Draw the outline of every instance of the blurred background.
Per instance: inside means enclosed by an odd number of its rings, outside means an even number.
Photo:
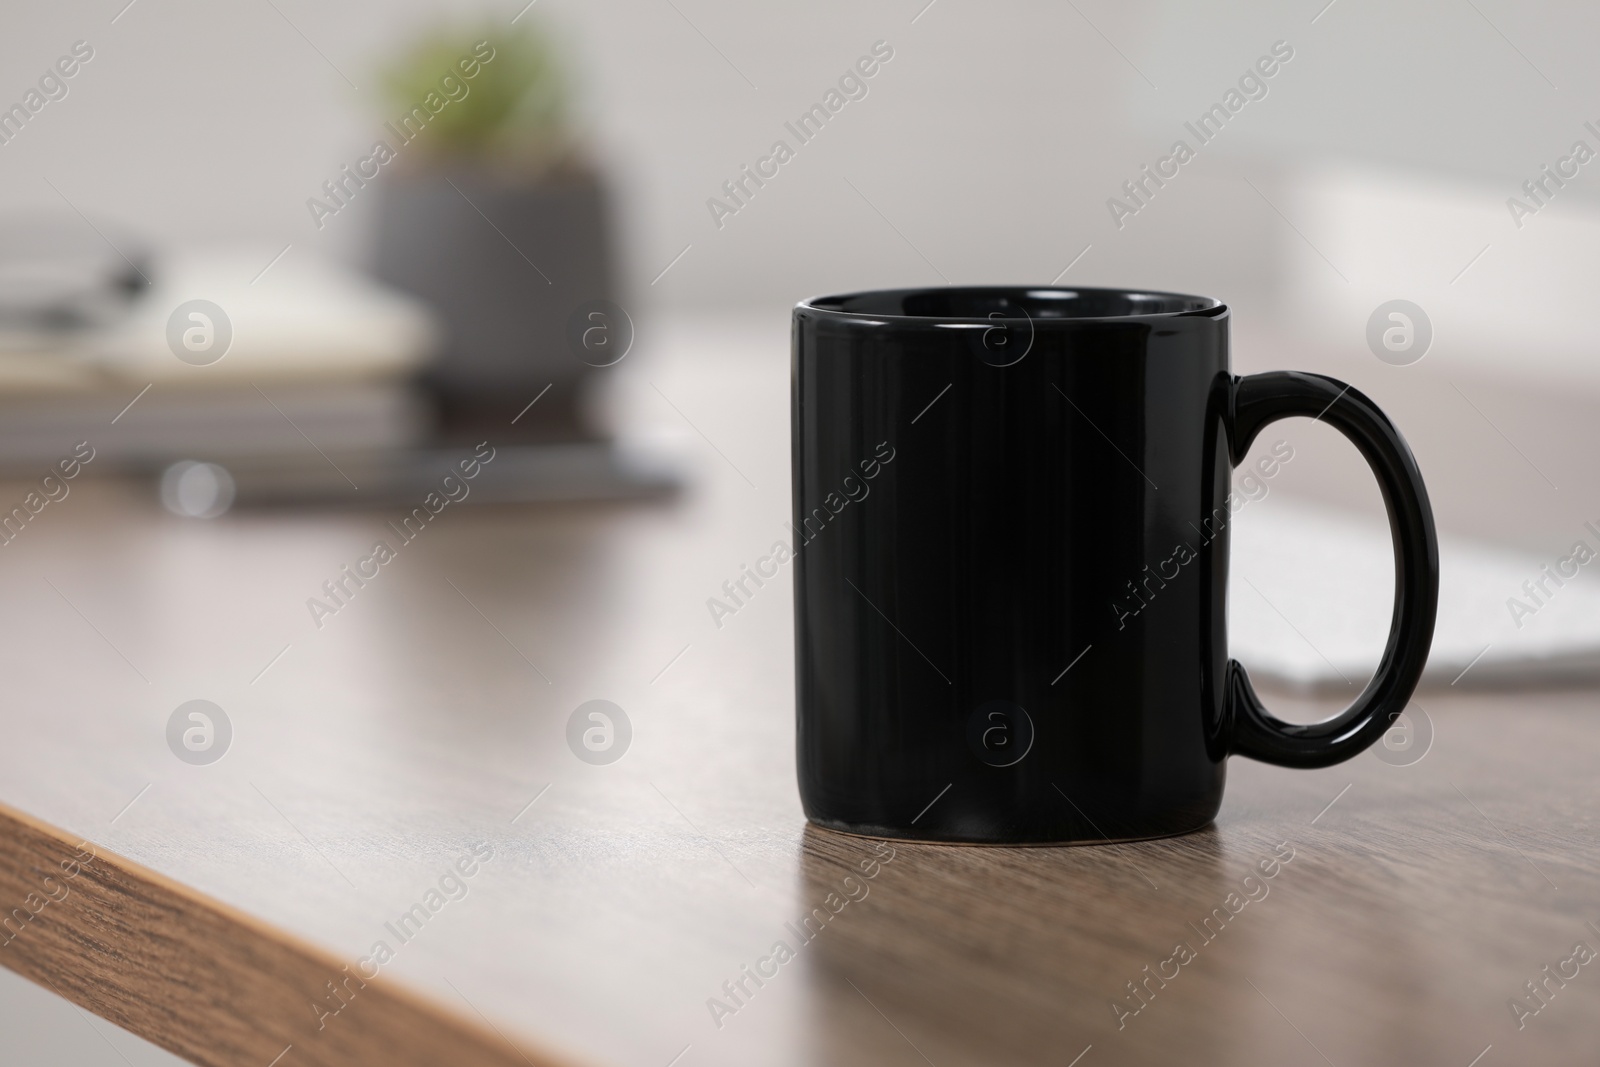
[[[208,298],[244,323],[225,371],[290,348],[328,375],[404,375],[443,346],[456,359],[435,372],[448,416],[476,384],[575,378],[499,350],[516,319],[479,276],[522,287],[551,344],[586,300],[612,300],[647,343],[664,316],[776,317],[804,293],[906,283],[1037,281],[1143,285],[1218,294],[1237,308],[1241,366],[1309,365],[1345,356],[1361,389],[1404,391],[1420,381],[1434,410],[1415,416],[1400,397],[1390,400],[1421,451],[1436,434],[1483,438],[1478,457],[1508,476],[1498,515],[1475,519],[1505,540],[1580,513],[1550,495],[1510,439],[1555,485],[1591,479],[1575,422],[1545,416],[1595,386],[1582,319],[1595,212],[1592,168],[1583,168],[1546,202],[1535,204],[1521,188],[1576,143],[1600,141],[1584,125],[1585,78],[1579,43],[1597,15],[1575,3],[1528,12],[1491,4],[1413,3],[1385,9],[1348,0],[1318,12],[1278,4],[1007,5],[997,12],[940,1],[874,6],[539,2],[526,9],[425,4],[55,5],[16,14],[0,50],[17,99],[78,40],[94,57],[2,149],[5,218],[32,239],[12,241],[13,258],[37,247],[40,227],[138,292],[158,291],[152,306],[136,309],[152,352],[129,340],[119,387],[185,371],[155,331],[181,298]],[[849,104],[745,205],[720,217],[708,206],[880,39],[895,54]],[[448,104],[436,124],[453,127],[404,145],[392,132],[429,84],[453,69],[454,51],[500,33],[476,97]],[[1383,301],[1406,298],[1427,311],[1432,350],[1404,373],[1379,364],[1363,342],[1367,316]],[[382,389],[354,390],[343,402],[365,420],[332,419],[350,447],[403,439],[427,416]],[[1186,129],[1280,40],[1292,53],[1224,132],[1200,146]],[[1197,154],[1141,210],[1117,223],[1107,202],[1181,137]],[[392,286],[449,299],[411,319],[376,289],[312,299],[375,273]],[[342,177],[384,140],[396,151],[364,188]],[[543,404],[570,419],[586,387],[559,379]],[[529,89],[501,130],[490,93]],[[1467,507],[1439,493],[1446,521],[1467,521]],[[262,338],[250,319],[269,315],[279,334]],[[1366,485],[1358,470],[1342,491],[1353,500]],[[506,47],[520,30],[535,34],[532,46]],[[1513,196],[1538,211],[1513,217]]]
[[[676,499],[719,463],[652,375],[782,378],[790,305],[820,292],[951,282],[1137,286],[1212,294],[1233,306],[1237,371],[1296,367],[1341,376],[1384,406],[1413,443],[1450,549],[1436,675],[1472,668],[1502,683],[1593,672],[1600,639],[1590,580],[1562,598],[1563,621],[1505,638],[1508,597],[1600,521],[1600,375],[1590,309],[1600,266],[1600,110],[1587,45],[1600,28],[1594,5],[1498,0],[1000,3],[953,0],[749,5],[716,0],[509,3],[78,0],[10,10],[1,39],[0,224],[0,472],[33,480],[90,436],[97,451],[83,477],[116,477],[196,523],[248,506],[341,507],[359,482],[364,506],[410,503],[481,438],[504,446],[475,500]],[[1270,488],[1303,506],[1239,525],[1285,574],[1328,552],[1346,601],[1312,611],[1313,657],[1260,611],[1235,626],[1280,683],[1314,689],[1340,669],[1371,672],[1390,599],[1382,508],[1369,473],[1331,430],[1297,424],[1294,458]],[[0,1060],[22,1063],[164,1062],[163,1055],[0,970]],[[791,128],[821,103],[830,117],[804,140]],[[1310,604],[1325,590],[1283,586],[1283,596]],[[781,437],[785,409],[760,415]],[[1193,158],[1162,165],[1182,139]],[[793,157],[764,164],[782,139]]]

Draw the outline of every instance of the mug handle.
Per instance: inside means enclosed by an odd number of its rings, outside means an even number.
[[[1354,757],[1380,737],[1405,708],[1423,672],[1431,644],[1437,612],[1439,565],[1436,531],[1427,493],[1409,446],[1394,425],[1370,399],[1343,382],[1318,374],[1279,371],[1234,378],[1230,389],[1228,418],[1231,460],[1236,467],[1263,426],[1283,418],[1301,416],[1325,421],[1340,431],[1365,457],[1380,485],[1394,544],[1395,596],[1389,636],[1377,672],[1353,704],[1334,718],[1313,724],[1290,724],[1276,718],[1261,703],[1242,664],[1229,658],[1225,700],[1231,752],[1274,764],[1303,768],[1327,766]]]

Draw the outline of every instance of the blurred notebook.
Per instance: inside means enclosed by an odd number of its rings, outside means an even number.
[[[1393,554],[1387,526],[1350,514],[1273,496],[1270,502],[1243,508],[1234,521],[1229,599],[1230,652],[1257,678],[1300,689],[1355,692],[1367,682],[1382,653],[1393,603]],[[1578,575],[1559,586],[1541,569],[1572,553],[1578,540],[1600,555],[1600,536],[1581,526],[1546,557],[1450,538],[1441,538],[1441,586],[1438,620],[1424,685],[1450,687],[1564,682],[1600,678],[1600,560],[1578,567]],[[1542,579],[1546,589],[1531,597],[1522,585]]]
[[[188,457],[215,460],[295,458],[311,451],[308,442],[327,452],[392,450],[418,443],[428,431],[427,413],[411,381],[436,340],[434,323],[421,305],[353,273],[291,249],[267,267],[272,253],[173,256],[145,269],[152,283],[138,288],[121,315],[89,328],[46,330],[12,315],[0,333],[0,473],[30,475],[87,439],[96,449],[100,469],[149,467]],[[169,339],[169,320],[179,306],[199,298],[221,307],[231,339],[222,358],[200,367],[177,357]]]

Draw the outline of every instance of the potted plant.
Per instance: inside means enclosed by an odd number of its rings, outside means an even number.
[[[604,321],[619,334],[614,338],[591,332],[589,338],[619,342],[632,325],[593,319],[593,308],[615,308],[604,190],[569,124],[565,79],[550,40],[526,25],[511,31],[433,32],[418,41],[383,74],[392,113],[382,142],[392,148],[380,165],[374,271],[381,279],[432,304],[445,326],[443,348],[423,381],[437,403],[442,439],[478,438],[479,431],[492,426],[501,439],[536,441],[586,440],[596,436],[581,416],[580,394],[619,346],[589,352],[571,342],[573,322]],[[537,396],[537,405],[515,418]]]

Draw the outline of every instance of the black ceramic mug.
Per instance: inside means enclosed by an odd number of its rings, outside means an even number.
[[[1230,374],[1227,307],[1209,298],[1136,290],[999,287],[879,291],[806,300],[793,311],[792,403],[798,777],[806,815],[817,824],[851,832],[942,841],[1060,844],[1181,834],[1207,825],[1220,807],[1226,757],[1236,754],[1298,768],[1331,765],[1365,750],[1404,708],[1424,668],[1436,616],[1439,556],[1428,497],[1408,445],[1385,415],[1357,390],[1325,376],[1283,371],[1239,377]],[[1300,415],[1337,427],[1372,465],[1387,508],[1395,546],[1395,604],[1387,645],[1374,678],[1350,708],[1329,721],[1302,726],[1277,720],[1258,700],[1243,666],[1227,656],[1226,617],[1231,472],[1265,424]]]

